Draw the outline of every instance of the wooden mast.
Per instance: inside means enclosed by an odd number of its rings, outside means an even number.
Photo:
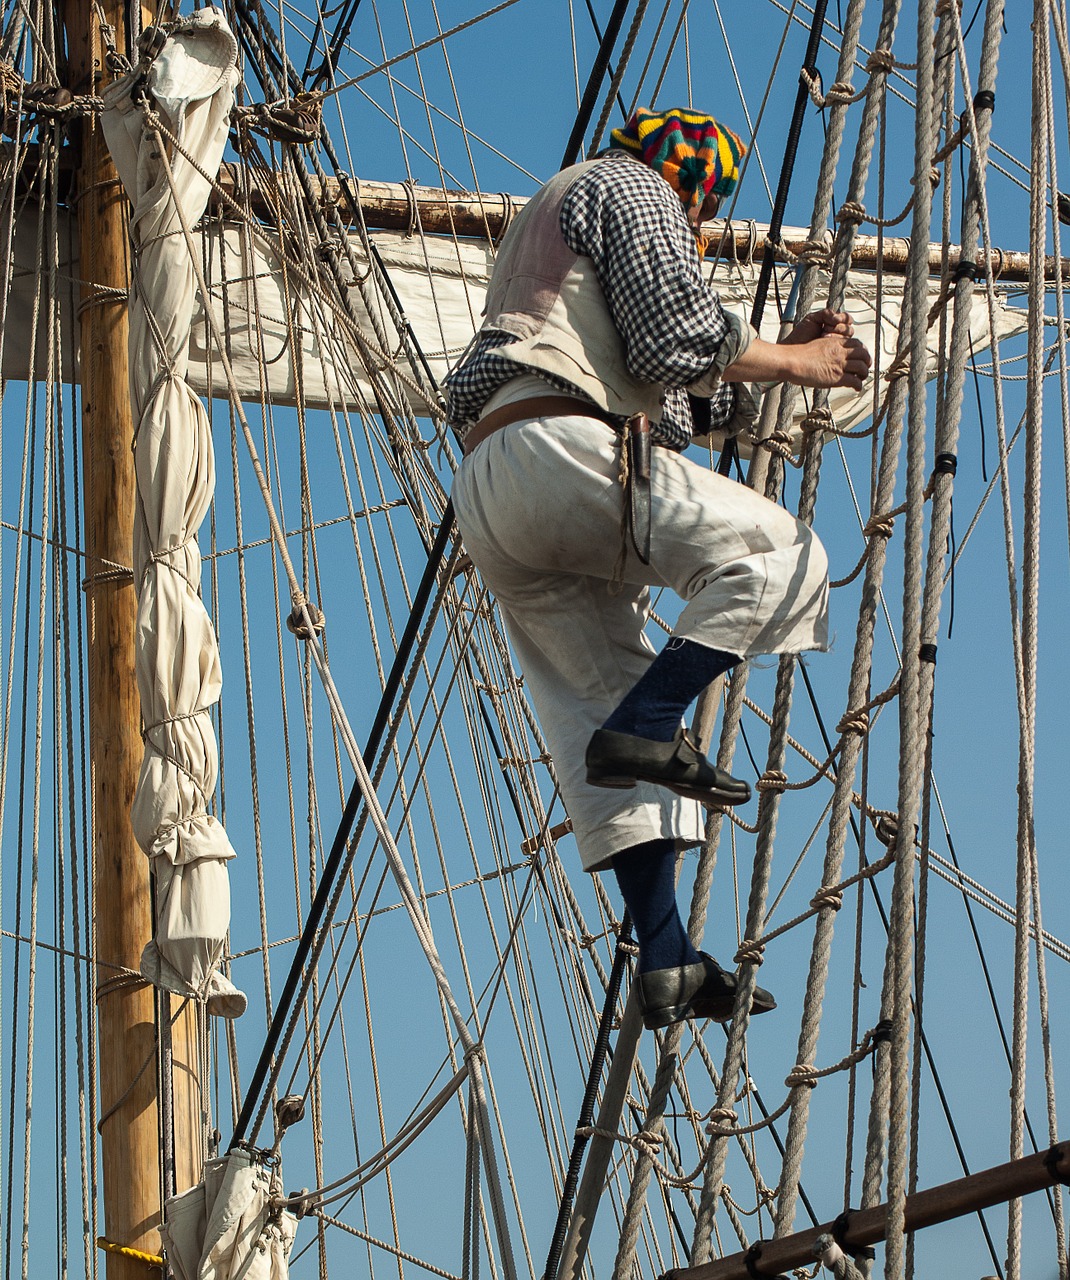
[[[143,753],[135,664],[135,600],[132,573],[117,574],[113,567],[131,565],[135,500],[132,422],[128,380],[128,292],[130,277],[127,200],[95,116],[83,118],[75,194],[79,232],[82,287],[80,329],[88,672],[101,1144],[105,1238],[110,1244],[158,1254],[161,1180],[156,1023],[153,988],[128,976],[136,972],[152,927],[149,862],[135,842],[129,817]],[[71,91],[96,95],[107,78],[98,9],[113,29],[117,49],[126,48],[124,0],[63,0]],[[188,1006],[174,1027],[176,1141],[175,1180],[179,1190],[199,1178],[199,1144],[189,1122],[199,1123],[195,1012]],[[107,1261],[108,1280],[144,1280],[145,1262],[109,1251]]]

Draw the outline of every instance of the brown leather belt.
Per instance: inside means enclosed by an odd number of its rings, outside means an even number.
[[[580,398],[561,395],[548,395],[527,398],[504,405],[479,419],[464,437],[463,448],[465,455],[469,454],[483,441],[495,432],[515,422],[525,419],[558,416],[581,416],[595,418],[611,425],[605,412],[591,402]]]

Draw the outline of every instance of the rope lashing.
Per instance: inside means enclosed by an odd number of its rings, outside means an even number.
[[[813,1255],[823,1267],[837,1275],[837,1280],[842,1276],[845,1280],[849,1277],[858,1274],[850,1260],[836,1241],[831,1233],[824,1233],[815,1240],[813,1248]]]
[[[819,890],[810,901],[810,906],[816,910],[828,908],[838,912],[843,906],[843,890],[837,886],[826,886]]]
[[[293,608],[286,620],[286,628],[299,640],[308,641],[320,635],[325,628],[325,615],[317,606],[306,599],[295,600]],[[307,623],[305,616],[307,612]]]
[[[1053,1145],[1045,1155],[1043,1163],[1053,1181],[1065,1186],[1070,1186],[1070,1172],[1064,1172],[1061,1167],[1062,1161],[1069,1154],[1062,1145]]]
[[[895,680],[887,689],[870,700],[863,706],[846,711],[835,729],[840,736],[848,732],[856,732],[860,733],[868,731],[869,723],[868,712],[878,707],[886,704],[898,696],[900,689],[899,681]]]
[[[144,1263],[147,1267],[158,1268],[164,1268],[164,1257],[117,1243],[100,1236],[96,1241],[98,1247],[105,1252]]]
[[[876,48],[868,57],[865,66],[866,73],[888,73],[898,66],[902,68],[903,64],[898,63],[892,51],[887,48]]]
[[[794,457],[793,445],[790,437],[785,431],[778,429],[770,433],[770,435],[755,442],[757,446],[763,448],[776,457],[795,467],[801,467],[802,463]]]
[[[875,835],[879,841],[887,847],[892,848],[896,841],[898,833],[898,819],[896,815],[888,813],[874,813],[870,815]]]
[[[782,1276],[760,1270],[758,1264],[762,1250],[762,1242],[758,1241],[752,1244],[744,1256],[744,1263],[751,1280],[787,1280],[787,1277]]]
[[[788,776],[781,770],[767,770],[756,782],[756,788],[760,791],[767,791],[777,793],[783,793],[788,787]]]
[[[978,90],[973,99],[974,112],[982,110],[994,111],[995,101],[995,91],[988,89]]]
[[[927,642],[919,646],[919,657],[920,661],[929,663],[935,666],[937,659],[937,650],[938,646],[934,643]]]
[[[869,1261],[875,1260],[876,1255],[874,1250],[867,1246],[853,1246],[845,1242],[852,1210],[846,1209],[837,1217],[832,1225],[832,1236],[836,1244],[842,1249],[857,1259]]]
[[[800,80],[806,88],[812,102],[819,110],[829,105],[850,105],[863,99],[866,95],[867,89],[855,92],[852,83],[845,81],[834,81],[827,92],[823,92],[823,82],[819,71],[810,72],[809,68],[803,67],[800,72]]]
[[[833,424],[833,417],[830,409],[826,406],[812,407],[801,420],[800,427],[803,432],[824,432],[830,429]]]

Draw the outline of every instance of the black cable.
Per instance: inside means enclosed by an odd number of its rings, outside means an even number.
[[[824,25],[827,0],[817,0],[815,7],[791,124],[788,132],[783,161],[752,310],[751,324],[756,328],[760,325],[774,264],[775,246],[779,239],[802,128],[809,91],[803,79],[803,72],[813,76],[817,73],[816,61]]]
[[[324,57],[313,78],[309,81],[314,46],[310,46],[309,54],[304,74],[302,78],[309,92],[315,92],[336,69],[343,48],[349,36],[361,0],[350,0],[349,6],[344,10],[326,47]]]
[[[577,162],[582,146],[582,142],[593,113],[603,79],[606,73],[613,47],[619,34],[628,5],[628,0],[617,0],[599,47],[560,167],[564,169]]]
[[[631,941],[631,917],[625,910],[621,925],[592,1057],[569,1163],[564,1181],[557,1218],[543,1274],[543,1280],[556,1280],[558,1269],[571,1215],[572,1205],[579,1183],[579,1176],[590,1135],[580,1132],[593,1124],[600,1080],[608,1053],[610,1036],[627,959],[625,945]]]
[[[270,1072],[269,1089],[281,1065],[270,1066],[297,990],[307,978],[303,973],[346,853],[349,836],[363,797],[357,780],[350,792],[282,992],[272,1018],[261,1054],[253,1074],[228,1150],[243,1141]],[[452,502],[448,502],[421,581],[414,598],[408,622],[398,647],[363,754],[365,769],[372,767],[423,620],[454,525]],[[320,935],[321,944],[327,933],[325,928]]]

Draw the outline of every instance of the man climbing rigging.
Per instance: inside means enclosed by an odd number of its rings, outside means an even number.
[[[729,1018],[737,979],[691,945],[674,897],[676,854],[703,839],[702,805],[734,805],[750,799],[750,787],[709,762],[682,726],[683,713],[706,686],[747,657],[827,648],[827,561],[811,528],[749,489],[681,457],[694,432],[689,396],[708,403],[711,427],[734,435],[758,417],[754,382],[861,389],[871,361],[846,315],[826,310],[810,315],[779,344],[763,341],[723,308],[702,277],[695,235],[737,183],[744,147],[733,133],[702,112],[638,110],[602,157],[562,170],[529,201],[502,244],[489,288],[484,324],[448,381],[450,419],[466,453],[454,481],[453,500],[465,547],[495,595],[545,733],[585,870],[612,869],[633,920],[639,947],[637,995],[646,1027],[661,1027],[684,1018]],[[669,642],[656,658],[644,632],[651,586],[670,586],[686,603]],[[756,987],[752,1014],[776,1007],[771,994]]]

